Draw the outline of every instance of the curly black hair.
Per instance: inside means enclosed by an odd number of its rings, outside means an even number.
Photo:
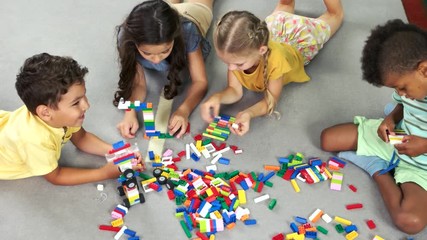
[[[30,112],[36,115],[36,108],[40,105],[47,105],[56,110],[62,95],[66,94],[71,86],[75,84],[84,84],[84,76],[88,73],[88,69],[80,65],[73,59],[69,57],[53,56],[47,53],[41,53],[26,59],[17,76],[15,86],[18,94]]]
[[[427,60],[427,32],[414,25],[406,23],[399,19],[389,20],[385,25],[379,25],[373,29],[370,36],[369,36],[363,49],[361,60],[362,65],[363,79],[376,86],[383,86],[385,80],[386,74],[394,73],[401,74],[415,70],[420,62]]]

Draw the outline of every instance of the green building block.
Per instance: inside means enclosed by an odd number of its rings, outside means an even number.
[[[345,232],[344,231],[344,229],[341,224],[337,224],[335,227],[336,231],[339,233]]]
[[[320,232],[326,235],[327,235],[328,232],[329,231],[321,226],[317,226],[316,229]]]
[[[192,237],[192,235],[187,226],[184,220],[180,220],[181,227],[182,227],[187,237],[190,238]]]
[[[277,202],[277,200],[275,199],[271,199],[271,202],[270,200],[268,208],[271,210],[273,210],[273,209],[275,206]]]

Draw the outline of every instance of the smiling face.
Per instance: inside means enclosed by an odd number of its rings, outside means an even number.
[[[384,86],[390,87],[395,89],[397,93],[401,96],[405,96],[407,98],[420,100],[424,99],[427,95],[427,60],[419,64],[416,70],[401,74],[395,73],[391,73],[386,75],[384,81]]]
[[[82,126],[85,117],[85,113],[90,106],[88,100],[86,96],[86,90],[84,82],[83,84],[75,84],[71,86],[66,94],[62,95],[60,100],[58,103],[57,109],[50,107],[44,106],[47,108],[44,110],[48,112],[42,113],[45,121],[51,126],[56,128],[65,127],[78,127]],[[48,113],[48,115],[45,114]]]
[[[174,41],[171,42],[153,45],[149,44],[141,44],[137,46],[138,51],[143,58],[155,64],[159,63],[168,57],[173,49]]]

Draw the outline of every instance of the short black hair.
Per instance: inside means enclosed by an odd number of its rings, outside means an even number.
[[[47,53],[41,53],[26,59],[17,76],[17,80],[15,84],[16,89],[19,96],[32,114],[36,114],[36,108],[40,105],[46,105],[56,109],[60,100],[62,95],[66,94],[71,86],[75,84],[83,84],[85,74],[88,73],[88,69],[79,65],[74,59],[67,57],[53,56]]]
[[[362,65],[363,79],[376,86],[383,86],[387,74],[394,73],[401,74],[416,70],[420,62],[427,60],[427,32],[412,24],[405,23],[399,19],[389,20],[385,25],[379,25],[373,29],[370,36],[369,36],[363,49],[361,61]]]

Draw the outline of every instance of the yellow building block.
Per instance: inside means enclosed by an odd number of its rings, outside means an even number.
[[[300,192],[300,189],[295,179],[293,179],[292,178],[291,183],[296,193],[297,191],[297,193]]]
[[[242,204],[246,204],[247,201],[246,196],[245,190],[241,189],[239,190],[238,191],[238,199],[241,205]]]
[[[353,231],[349,233],[345,236],[347,240],[353,240],[357,238],[358,237],[358,233],[355,231]]]
[[[111,226],[116,227],[122,226],[124,222],[123,219],[124,218],[118,218],[118,219],[111,221]]]
[[[335,221],[337,222],[348,226],[352,224],[353,223],[349,220],[336,216],[335,215],[334,221]]]

